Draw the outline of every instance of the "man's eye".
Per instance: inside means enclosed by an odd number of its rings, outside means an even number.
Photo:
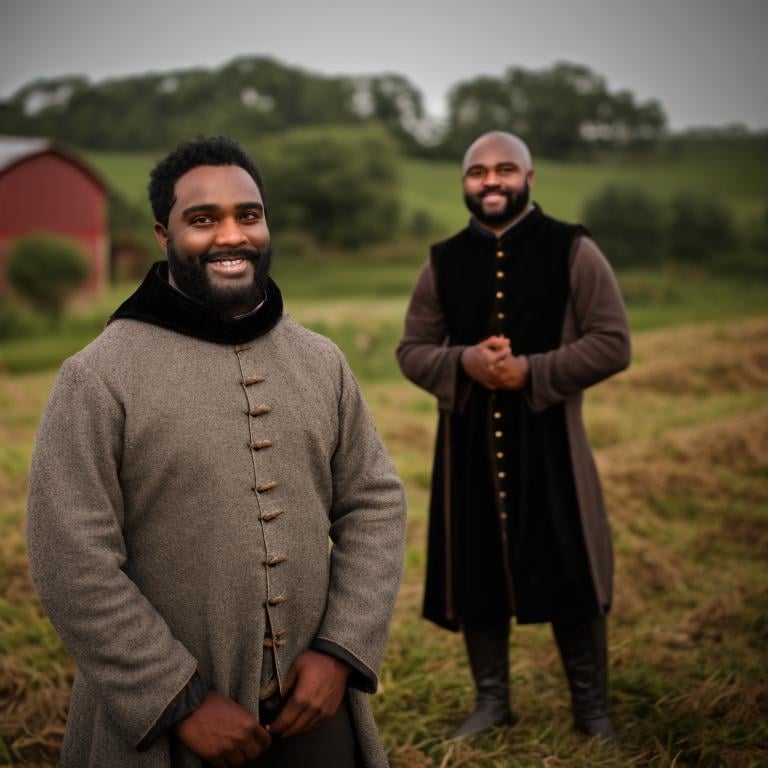
[[[516,172],[516,167],[512,165],[502,165],[497,168],[497,174],[504,176],[511,175]]]
[[[210,217],[206,216],[196,216],[191,220],[191,224],[197,226],[201,226],[210,225],[213,221]]]
[[[479,179],[485,176],[485,170],[478,168],[473,168],[468,170],[466,175],[470,178],[475,179]]]
[[[263,216],[258,212],[252,211],[248,211],[250,212],[245,212],[240,216],[240,220],[246,223],[255,223],[259,221]]]

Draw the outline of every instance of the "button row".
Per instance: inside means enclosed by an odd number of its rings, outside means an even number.
[[[264,640],[264,646],[276,648],[286,644],[285,636],[286,631],[282,629],[270,636],[269,630]],[[255,418],[271,413],[272,408],[264,403],[249,407],[245,414]],[[274,444],[268,437],[249,441],[248,446],[256,452],[270,447]],[[277,487],[277,481],[269,480],[253,484],[252,490],[258,493],[265,493]],[[264,565],[269,568],[273,568],[288,560],[287,556],[281,552],[265,559]],[[277,508],[261,513],[260,520],[265,523],[272,521],[284,513],[284,509]],[[269,596],[265,601],[265,607],[272,608],[279,606],[287,600],[284,594]],[[265,376],[258,374],[253,374],[243,378],[243,386],[249,387],[265,381]],[[235,345],[235,352],[240,353],[251,348],[252,344]]]
[[[497,473],[497,478],[502,481],[506,479],[507,473],[500,469]],[[502,500],[507,499],[507,491],[501,488],[498,493],[498,497]],[[494,433],[495,439],[500,440],[504,435],[503,430],[496,430]],[[502,418],[502,412],[498,411],[494,411],[493,415],[494,419],[499,420]],[[498,449],[495,454],[497,459],[504,459],[504,452]],[[502,520],[505,520],[507,516],[506,512],[502,512],[501,515]]]

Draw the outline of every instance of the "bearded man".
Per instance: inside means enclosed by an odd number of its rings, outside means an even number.
[[[271,251],[261,175],[251,159],[231,139],[202,137],[178,147],[154,168],[149,189],[157,238],[168,259],[153,266],[140,288],[117,309],[101,336],[62,365],[40,426],[30,474],[28,546],[33,577],[44,607],[78,666],[61,758],[62,768],[190,768],[231,766],[378,767],[387,765],[369,705],[401,576],[405,511],[403,490],[348,365],[336,346],[284,316],[281,293],[269,274]]]
[[[417,280],[406,315],[404,335],[396,352],[404,375],[437,397],[440,416],[432,482],[424,617],[443,627],[463,632],[476,690],[475,709],[453,735],[458,738],[516,720],[509,707],[508,645],[510,616],[520,624],[551,621],[571,691],[575,727],[591,736],[614,737],[607,711],[607,652],[605,618],[611,606],[612,566],[611,541],[599,481],[581,417],[582,391],[629,365],[630,345],[627,319],[613,271],[584,228],[555,221],[528,200],[534,174],[529,148],[517,137],[501,131],[483,135],[468,148],[462,165],[465,202],[472,215],[468,228],[434,247]]]

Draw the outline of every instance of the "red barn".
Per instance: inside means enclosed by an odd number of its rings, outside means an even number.
[[[89,295],[99,294],[107,286],[108,266],[107,191],[105,184],[88,166],[71,151],[48,140],[10,137],[0,137],[0,293],[7,285],[7,259],[14,241],[21,236],[34,233],[43,233],[66,236],[77,242],[90,263],[91,268],[80,292]]]

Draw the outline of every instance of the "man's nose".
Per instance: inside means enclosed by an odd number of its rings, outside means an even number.
[[[216,228],[216,236],[215,241],[217,245],[235,247],[247,242],[247,238],[243,230],[235,219],[227,217],[219,221]]]
[[[500,183],[500,178],[495,169],[489,169],[483,179],[484,186],[498,186]]]

